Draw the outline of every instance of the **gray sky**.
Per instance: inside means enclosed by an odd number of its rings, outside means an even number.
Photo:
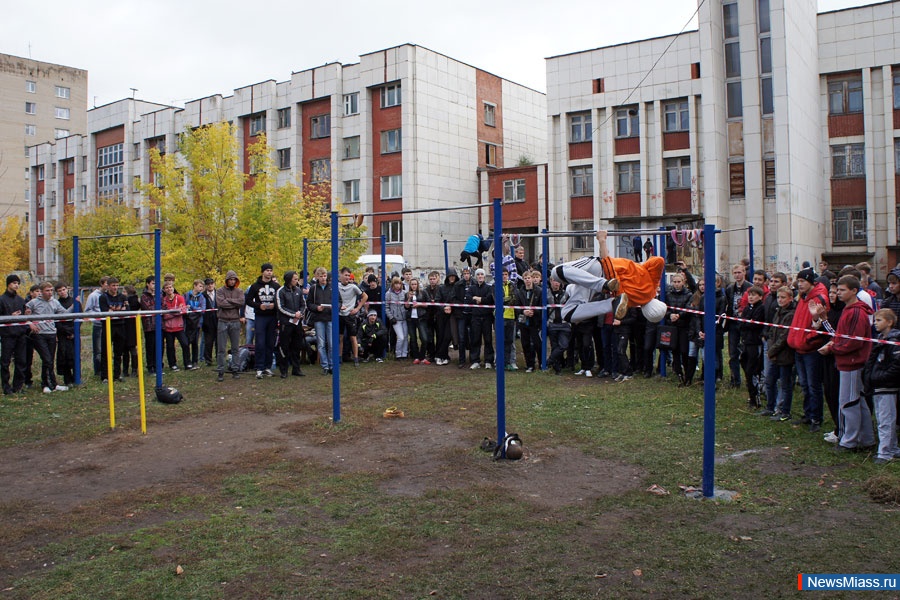
[[[137,88],[137,98],[182,106],[185,101],[218,93],[230,95],[235,88],[270,79],[286,81],[293,72],[336,61],[346,64],[358,62],[358,55],[409,42],[418,44],[540,91],[546,91],[544,57],[679,32],[695,12],[697,0],[633,0],[626,2],[571,0],[559,4],[538,0],[456,0],[438,3],[400,0],[344,0],[317,5],[306,11],[305,3],[282,0],[237,1],[233,0],[160,0],[150,3],[134,0],[116,2],[41,0],[39,14],[34,2],[6,2],[0,21],[0,52],[89,70],[89,108],[133,95],[130,88]],[[819,0],[819,11],[873,3],[869,0]],[[697,27],[694,19],[687,29]]]

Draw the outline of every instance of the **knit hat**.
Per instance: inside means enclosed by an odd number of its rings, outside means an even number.
[[[267,262],[268,263],[263,263],[261,267],[261,272],[264,271],[269,270],[273,270],[273,266],[272,264]]]
[[[377,319],[378,314],[375,310],[371,310],[367,313],[367,317],[375,316]]]
[[[12,283],[21,283],[21,281],[18,275],[14,274],[9,274],[6,279],[6,283],[7,287]]]
[[[813,285],[815,284],[816,280],[816,275],[814,271],[810,268],[808,269],[804,269],[799,272],[797,276],[797,280],[804,280]]]
[[[480,268],[478,269],[476,269],[475,274],[476,276],[480,275],[485,276],[486,274],[485,270]]]

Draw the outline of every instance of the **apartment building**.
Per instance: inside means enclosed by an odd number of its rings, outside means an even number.
[[[834,265],[871,260],[880,279],[899,260],[897,186],[900,162],[900,2],[894,1],[817,14],[815,0],[709,0],[699,3],[698,30],[548,58],[548,186],[551,229],[565,232],[599,228],[697,228],[707,221],[728,232],[717,236],[717,269],[729,271],[729,265],[750,254],[747,226],[753,226],[754,267],[796,273],[805,259],[814,262],[824,255]],[[585,237],[551,241],[553,257],[593,251]],[[688,260],[700,258],[698,251],[687,245],[676,250]],[[630,240],[620,240],[619,254],[629,255]]]
[[[52,186],[72,185],[85,200],[75,202],[73,214],[93,209],[100,197],[114,195],[150,220],[152,216],[135,182],[152,179],[148,151],[155,147],[167,152],[177,152],[177,134],[189,128],[228,120],[236,125],[245,173],[251,170],[246,149],[264,132],[278,167],[277,182],[330,186],[332,205],[356,213],[389,212],[479,204],[484,173],[540,159],[546,155],[546,110],[545,95],[420,46],[406,44],[362,55],[356,64],[332,63],[292,73],[287,81],[268,80],[235,89],[231,96],[213,95],[191,101],[179,108],[127,99],[88,111],[87,136],[71,142],[78,150],[62,148],[60,142],[45,144],[36,149],[31,161],[32,175],[79,156],[74,167],[75,177],[70,184],[59,182],[59,167]],[[489,226],[489,210],[472,209],[446,212],[368,217],[365,222],[373,236],[385,235],[387,254],[403,254],[408,262],[422,269],[444,265],[443,239],[458,240]],[[57,254],[51,256],[52,241],[37,230],[42,219],[45,233],[53,216],[43,212],[33,225],[35,272],[62,276]],[[531,214],[530,231],[538,231],[538,213]],[[371,252],[380,254],[380,239],[371,243]],[[37,187],[31,197],[36,205],[39,191]]]
[[[87,86],[88,74],[85,70],[0,53],[0,218],[11,216],[25,217],[31,188],[29,161],[29,147],[47,141],[66,137],[73,133],[84,133],[86,129]]]

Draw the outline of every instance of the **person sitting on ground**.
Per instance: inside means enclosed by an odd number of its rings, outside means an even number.
[[[662,258],[654,256],[639,264],[627,259],[609,257],[607,245],[608,231],[600,230],[596,235],[599,245],[599,257],[586,257],[556,266],[552,270],[550,276],[557,279],[567,286],[568,302],[562,310],[564,319],[569,322],[576,323],[614,312],[617,319],[623,318],[629,305],[639,306],[648,320],[657,323],[665,316],[666,305],[655,297],[665,265]],[[592,301],[593,294],[606,291],[614,295],[604,300]]]

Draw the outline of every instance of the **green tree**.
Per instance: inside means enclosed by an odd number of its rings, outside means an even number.
[[[262,262],[272,262],[278,270],[297,269],[302,265],[302,238],[330,238],[329,194],[326,186],[313,186],[302,190],[292,183],[276,189],[273,152],[263,135],[247,149],[253,175],[245,174],[241,166],[241,151],[233,125],[224,122],[186,131],[182,136],[178,154],[160,156],[156,150],[151,150],[151,168],[157,175],[156,181],[142,186],[151,207],[159,210],[163,232],[164,270],[173,272],[181,281],[210,276],[222,282],[226,271],[233,269],[246,281],[256,276]],[[349,240],[361,235],[364,230],[354,225],[342,227],[341,256],[354,258],[364,250],[364,242]],[[317,250],[309,265],[330,265],[330,244],[327,250]]]
[[[117,276],[123,284],[128,283],[141,286],[145,277],[153,272],[154,257],[152,236],[131,236],[102,239],[84,239],[79,241],[79,275],[80,285],[98,285],[101,276]],[[80,237],[108,236],[134,233],[142,231],[142,224],[134,209],[111,200],[100,202],[95,210],[72,219],[67,219],[64,238],[60,240],[59,249],[66,273],[73,274],[73,250],[72,237],[76,235]]]

